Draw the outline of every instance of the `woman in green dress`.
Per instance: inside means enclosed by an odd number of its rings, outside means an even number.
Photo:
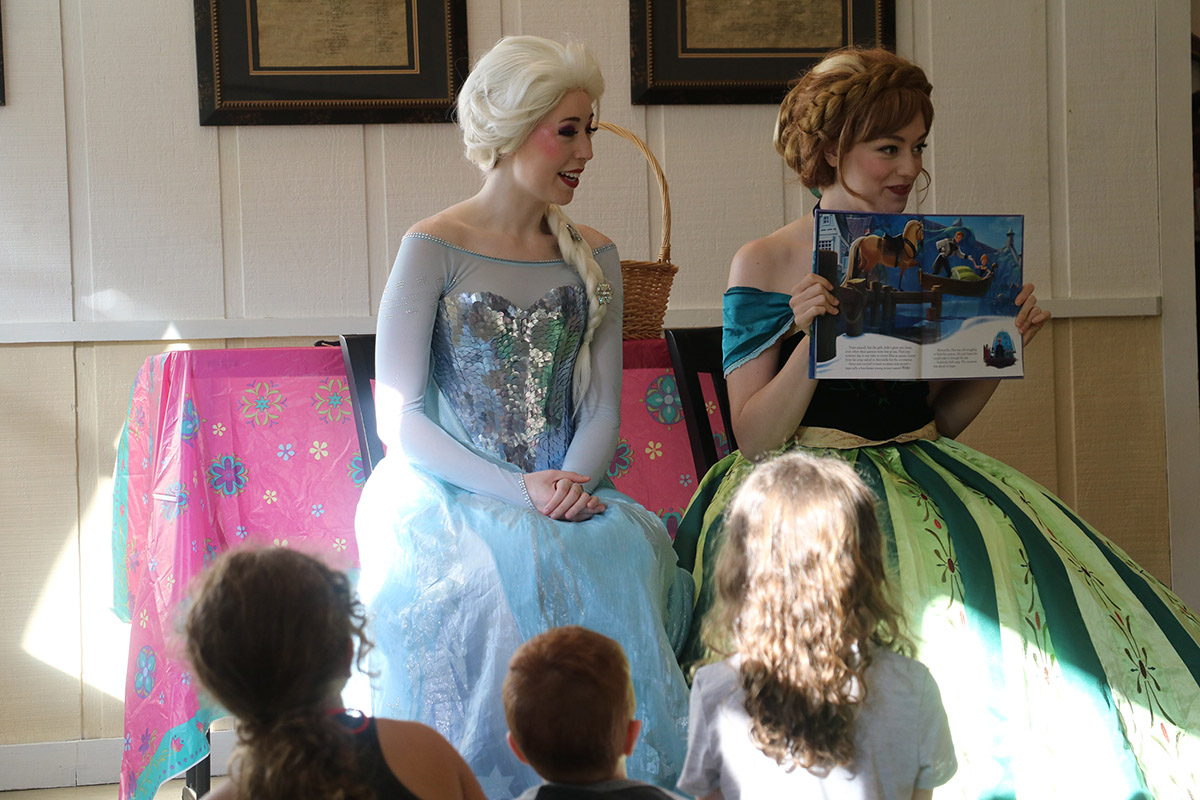
[[[816,316],[839,313],[832,285],[813,271],[813,218],[807,215],[737,251],[724,300],[724,363],[739,451],[719,462],[702,481],[680,527],[676,548],[697,579],[697,604],[687,656],[694,661],[706,657],[698,633],[713,596],[711,573],[721,543],[724,508],[754,462],[797,447],[850,461],[877,496],[890,582],[918,640],[918,657],[929,666],[942,691],[957,749],[960,772],[938,795],[971,798],[1087,797],[1091,798],[1200,797],[1200,619],[1173,594],[1047,490],[1010,467],[954,441],[990,399],[998,382],[817,381],[808,377],[809,347],[802,340]],[[800,80],[780,106],[775,147],[827,210],[901,213],[923,170],[922,156],[933,119],[930,84],[921,68],[884,50],[846,50],[828,56]],[[1048,319],[1027,283],[1018,295],[1017,327],[1028,345]]]

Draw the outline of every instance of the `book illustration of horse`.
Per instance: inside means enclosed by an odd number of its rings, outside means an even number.
[[[917,260],[924,238],[924,225],[921,219],[912,219],[905,224],[902,234],[898,236],[883,236],[872,234],[860,236],[851,243],[848,253],[848,268],[842,285],[849,285],[852,280],[860,278],[885,282],[882,267],[899,267],[900,273],[897,285],[903,282],[905,271],[919,265]]]

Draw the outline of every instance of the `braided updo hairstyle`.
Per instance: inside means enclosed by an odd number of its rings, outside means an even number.
[[[598,117],[598,104],[606,85],[595,57],[583,42],[571,41],[564,44],[536,36],[523,35],[504,37],[478,61],[464,83],[457,100],[457,121],[463,132],[466,157],[486,174],[502,159],[520,149],[537,125],[572,91],[582,90],[592,98],[593,111]],[[572,266],[583,280],[588,297],[588,322],[575,365],[573,390],[577,410],[589,383],[591,368],[590,343],[608,308],[599,300],[596,288],[605,278],[588,245],[561,207],[549,204],[546,216],[547,227],[555,235],[563,260]]]
[[[349,734],[326,707],[348,678],[356,639],[360,661],[366,644],[363,637],[364,613],[345,575],[304,554],[283,547],[258,550],[238,550],[222,556],[201,576],[185,621],[185,650],[201,688],[237,718],[238,740],[231,773],[239,797],[260,800],[316,798],[370,800],[376,795],[362,780]]]
[[[774,132],[774,146],[805,187],[812,189],[831,185],[837,180],[851,194],[858,196],[841,178],[842,159],[855,145],[900,130],[918,115],[923,117],[927,129],[932,125],[934,112],[930,96],[932,87],[921,68],[887,50],[848,48],[832,53],[797,80],[781,104]],[[838,167],[831,166],[825,157],[828,151],[837,152]]]

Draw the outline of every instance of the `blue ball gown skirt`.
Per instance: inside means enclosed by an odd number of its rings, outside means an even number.
[[[607,506],[606,512],[583,523],[557,522],[532,510],[471,493],[412,468],[398,458],[385,458],[369,480],[358,510],[356,529],[376,533],[358,537],[363,569],[359,589],[371,612],[373,715],[418,720],[439,729],[463,755],[492,800],[513,797],[541,781],[529,767],[516,760],[506,743],[501,688],[510,656],[523,641],[554,626],[577,623],[621,642],[630,661],[643,733],[626,766],[631,777],[673,787],[686,750],[687,690],[670,641],[681,642],[687,631],[691,604],[690,575],[676,567],[676,557],[660,519],[611,487],[595,492]]]

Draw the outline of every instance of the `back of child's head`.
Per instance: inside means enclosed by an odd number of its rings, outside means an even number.
[[[743,483],[730,506],[726,523],[726,540],[716,568],[717,609],[706,625],[705,638],[713,649],[741,655],[740,678],[752,724],[752,736],[759,748],[778,762],[820,769],[853,763],[855,718],[868,687],[861,680],[871,660],[871,641],[902,650],[906,645],[899,614],[887,599],[880,533],[873,495],[847,462],[794,452],[760,465]]]
[[[636,705],[628,661],[618,642],[580,626],[557,627],[528,640],[513,654],[503,686],[503,700],[510,733],[530,765],[546,780],[569,783],[589,783],[611,778],[621,757]]]
[[[238,719],[239,742],[233,774],[241,798],[323,797],[366,798],[374,794],[360,783],[346,732],[329,711],[349,675],[356,637],[362,646],[363,613],[344,574],[330,569],[316,559],[282,547],[258,550],[237,550],[222,556],[199,578],[185,622],[186,652],[201,688]]]

